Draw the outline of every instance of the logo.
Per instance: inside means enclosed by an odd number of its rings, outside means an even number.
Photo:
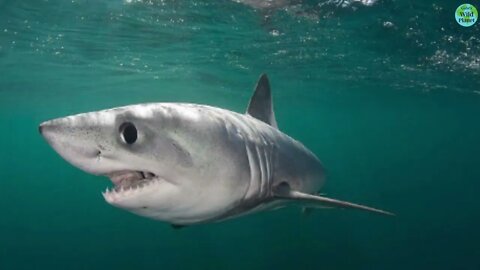
[[[478,16],[478,12],[476,8],[473,5],[469,4],[462,4],[457,8],[455,12],[455,16],[457,23],[461,25],[461,26],[468,27],[474,25],[477,20]]]

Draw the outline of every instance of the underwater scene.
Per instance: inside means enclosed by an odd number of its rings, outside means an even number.
[[[480,2],[471,0],[471,15],[455,11],[464,1],[352,0],[234,0],[119,0],[101,1],[79,0],[0,0],[0,269],[451,269],[480,270],[480,24],[462,25],[462,20],[477,19]],[[238,184],[252,175],[272,186],[261,189],[264,199],[236,208],[252,185]],[[118,188],[148,190],[122,206]],[[151,104],[55,120],[66,116],[143,103]],[[174,190],[164,194],[166,188],[149,189],[152,182]],[[152,109],[156,102],[182,103]],[[178,197],[167,197],[182,188],[189,191]],[[270,150],[246,144],[246,137]],[[183,222],[186,213],[200,222]],[[55,135],[46,135],[48,122]],[[270,203],[290,202],[275,208]],[[165,212],[148,212],[150,206]],[[90,152],[90,144],[100,148]]]

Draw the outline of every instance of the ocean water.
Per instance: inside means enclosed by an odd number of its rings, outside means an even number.
[[[0,0],[0,269],[480,269],[480,97],[480,25],[463,28],[455,22],[454,11],[464,1],[275,1],[266,7],[251,1],[178,1]],[[168,224],[139,217],[108,205],[100,194],[111,183],[105,178],[89,175],[71,166],[54,152],[37,132],[38,123],[71,114],[143,102],[189,102],[206,104],[243,112],[260,72],[266,72],[270,77],[279,127],[284,132],[301,141],[321,159],[327,170],[327,183],[321,191],[331,197],[362,203],[395,212],[397,216],[392,218],[355,211],[324,209],[305,216],[295,207],[252,215],[219,223],[172,229]]]

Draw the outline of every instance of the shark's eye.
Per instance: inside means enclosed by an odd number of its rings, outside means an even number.
[[[128,144],[132,144],[136,141],[138,136],[137,131],[137,129],[134,124],[133,124],[129,122],[125,122],[120,126],[119,131],[124,142]]]

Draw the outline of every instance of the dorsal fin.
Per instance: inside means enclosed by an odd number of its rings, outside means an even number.
[[[253,117],[262,121],[278,129],[273,109],[273,105],[271,92],[268,78],[266,74],[262,74],[259,79],[256,86],[254,93],[251,98],[246,113]]]

